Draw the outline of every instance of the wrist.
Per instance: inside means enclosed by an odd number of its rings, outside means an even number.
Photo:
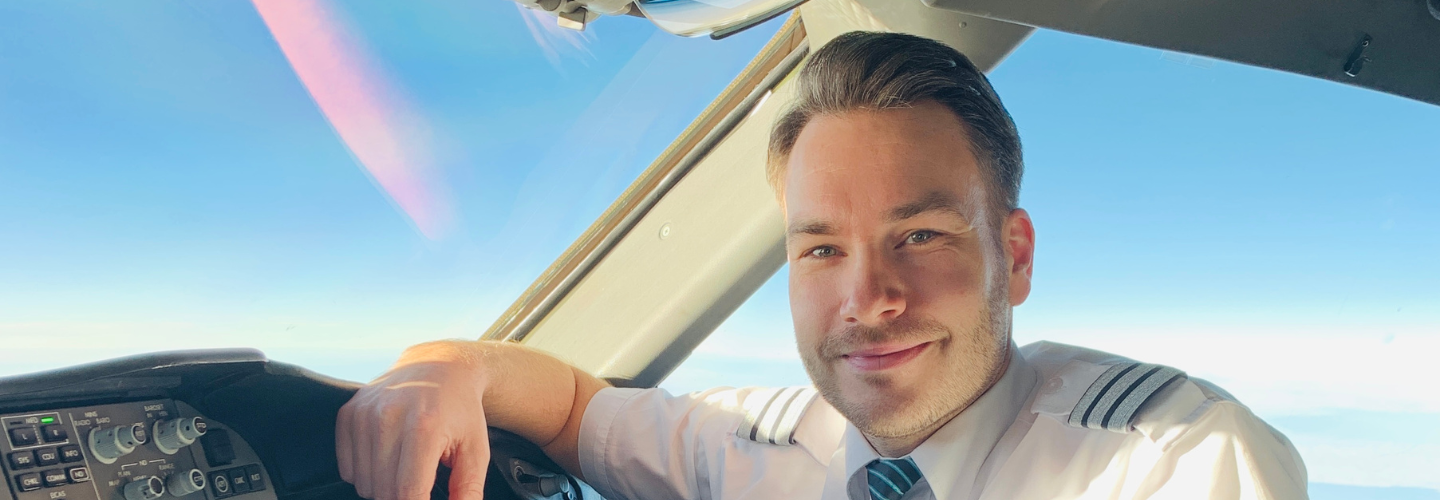
[[[473,388],[477,396],[483,396],[494,377],[496,365],[501,363],[497,351],[503,350],[503,346],[498,342],[453,340],[441,340],[419,344],[406,349],[402,355],[399,364],[411,365],[430,364],[443,371],[446,383],[455,383],[468,385]]]

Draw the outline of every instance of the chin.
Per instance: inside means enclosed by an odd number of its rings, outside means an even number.
[[[840,413],[866,435],[882,437],[902,437],[918,432],[932,424],[935,418],[932,404],[926,404],[925,398],[920,397],[912,391],[895,389],[894,377],[878,375],[859,376],[840,392],[840,401],[830,401]]]
[[[923,406],[909,402],[906,404],[889,405],[885,404],[858,409],[854,416],[843,413],[864,435],[885,438],[899,438],[913,435],[932,426],[935,420]]]

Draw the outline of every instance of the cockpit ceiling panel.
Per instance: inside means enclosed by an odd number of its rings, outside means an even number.
[[[1434,104],[1440,104],[1440,16],[1438,0],[1206,0],[923,0],[931,6],[999,20],[1205,56],[1296,73],[1377,90]]]
[[[890,0],[810,0],[798,8],[811,46],[817,48],[840,34],[857,30],[902,32],[940,40],[962,52],[982,71],[990,72],[1034,31],[1032,27],[928,7],[917,0],[902,1]]]

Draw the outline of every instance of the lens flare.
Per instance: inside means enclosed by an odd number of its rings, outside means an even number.
[[[453,223],[454,215],[450,197],[435,162],[428,124],[366,48],[361,38],[353,32],[325,0],[251,0],[300,80],[349,151],[372,179],[423,236],[435,240],[445,235]]]

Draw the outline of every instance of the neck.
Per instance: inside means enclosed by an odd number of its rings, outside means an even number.
[[[911,453],[942,427],[967,409],[977,400],[992,388],[1007,371],[1013,353],[1009,352],[1010,347],[1007,342],[1002,363],[977,394],[948,414],[916,432],[901,436],[876,436],[861,432],[868,442],[883,458],[899,458]]]

